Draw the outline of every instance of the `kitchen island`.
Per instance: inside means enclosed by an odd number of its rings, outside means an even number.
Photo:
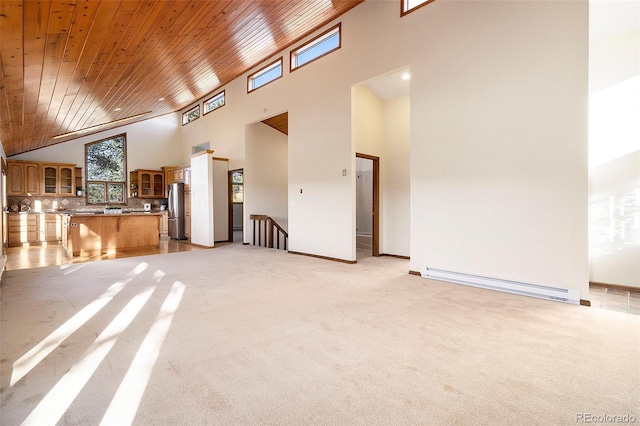
[[[163,212],[132,212],[131,213],[113,214],[82,213],[68,214],[63,214],[62,244],[68,256],[90,256],[120,252],[153,248],[158,247],[160,239],[160,228]]]

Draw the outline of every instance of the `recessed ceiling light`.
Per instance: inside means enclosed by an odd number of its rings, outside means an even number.
[[[404,72],[403,74],[402,72],[401,78],[404,80],[409,80],[411,78],[410,73],[406,72]]]
[[[115,108],[114,111],[116,112],[121,110],[123,108]]]

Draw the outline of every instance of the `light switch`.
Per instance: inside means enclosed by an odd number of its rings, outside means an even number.
[[[347,169],[342,169],[342,176],[347,176]]]
[[[303,193],[303,189],[301,187],[300,191],[301,195]]]

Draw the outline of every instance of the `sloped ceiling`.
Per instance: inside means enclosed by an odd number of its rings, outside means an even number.
[[[96,132],[180,110],[241,75],[270,56],[285,48],[359,4],[365,0],[292,0],[282,1],[260,0],[210,1],[200,0],[74,0],[62,1],[40,0],[1,0],[0,5],[0,41],[1,69],[0,92],[0,138],[8,157]]]

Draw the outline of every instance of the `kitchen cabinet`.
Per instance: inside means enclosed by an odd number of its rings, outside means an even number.
[[[139,169],[134,171],[130,172],[130,197],[149,198],[165,198],[165,172],[158,170],[145,170]]]
[[[76,195],[78,196],[82,196],[83,187],[83,183],[82,168],[80,167],[75,167],[75,185]]]
[[[8,246],[19,246],[25,243],[32,243],[39,242],[38,227],[38,214],[10,214],[8,217]]]
[[[183,170],[183,181],[185,185],[185,191],[190,191],[191,173],[191,168],[189,167],[185,167]]]
[[[182,167],[178,168],[177,167],[174,171],[174,181],[177,182],[183,182],[184,180],[184,168]]]
[[[62,245],[66,252],[68,250],[68,246],[70,229],[70,220],[71,216],[70,215],[64,214],[65,215],[61,215],[61,239]]]
[[[165,178],[164,183],[164,197],[167,198],[168,196],[168,186],[173,183],[175,182],[174,175],[175,169],[177,168],[169,166],[163,166],[162,169],[164,173]]]
[[[159,219],[160,213],[130,213],[126,214],[102,215],[89,214],[65,215],[64,220],[65,234],[63,245],[68,256],[78,256],[106,254],[154,248],[159,246]]]
[[[49,196],[75,196],[77,183],[76,174],[76,170],[82,170],[73,164],[57,163],[51,163],[27,161],[15,160],[7,160],[7,195],[12,196],[38,196],[42,195]]]
[[[7,160],[7,195],[25,195],[32,196],[40,194],[40,164],[33,162],[26,162],[14,160]]]
[[[50,213],[12,213],[8,215],[8,245],[12,247],[21,245],[25,243],[36,243],[60,241],[62,238],[62,218],[60,214]]]
[[[33,243],[40,242],[38,223],[39,214],[18,213],[20,214],[8,214],[8,244],[10,247],[22,245],[24,243]]]
[[[57,241],[61,240],[62,234],[62,228],[61,215],[57,214],[41,214],[39,219],[40,242],[46,242]]]
[[[185,236],[190,240],[191,228],[191,196],[190,191],[185,190],[184,197],[184,208],[185,216],[184,220]]]
[[[41,164],[41,174],[42,178],[41,185],[43,195],[68,196],[75,196],[75,165],[51,164]]]
[[[163,235],[167,236],[168,234],[168,214],[167,212],[163,212],[160,218],[160,234]]]
[[[185,184],[185,190],[190,190],[190,165],[183,165],[185,166],[171,167],[164,167],[166,173],[171,175],[172,182],[171,182],[167,178],[167,182],[171,183],[175,182],[180,182]]]
[[[162,168],[165,173],[165,197],[168,197],[168,194],[166,193],[168,185],[175,182],[184,183],[185,192],[190,191],[191,173],[190,165],[176,166],[166,166]]]

